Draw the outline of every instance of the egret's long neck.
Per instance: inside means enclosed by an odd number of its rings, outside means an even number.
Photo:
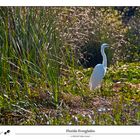
[[[106,69],[107,66],[107,59],[106,55],[104,51],[104,48],[101,48],[101,52],[103,59],[102,63]]]

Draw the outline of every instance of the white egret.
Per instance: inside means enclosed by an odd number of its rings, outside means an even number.
[[[89,84],[90,90],[91,90],[101,87],[101,83],[103,78],[105,75],[107,67],[107,59],[106,55],[104,51],[105,48],[109,47],[108,44],[105,43],[101,45],[101,54],[103,58],[102,64],[97,64],[94,69],[90,78],[90,80]]]

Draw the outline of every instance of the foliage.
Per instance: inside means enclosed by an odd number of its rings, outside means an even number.
[[[121,17],[118,12],[119,11],[112,9],[114,8],[94,7],[68,7],[63,9],[60,10],[62,10],[59,16],[60,16],[60,22],[58,22],[60,28],[60,33],[62,37],[66,44],[68,44],[73,48],[76,55],[75,58],[80,58],[84,60],[83,64],[84,63],[88,63],[86,64],[90,66],[95,66],[98,62],[99,61],[97,61],[87,60],[89,59],[97,57],[90,53],[92,49],[96,55],[97,52],[96,50],[97,46],[96,45],[97,43],[99,48],[101,44],[105,42],[109,44],[112,50],[113,56],[113,62],[117,60],[122,59],[123,53],[122,53],[125,48],[124,49],[124,44],[126,44],[125,38],[125,34],[127,31],[127,27],[123,25],[122,20],[121,22]],[[85,58],[84,54],[89,57]],[[82,48],[82,53],[79,52]],[[100,61],[101,63],[101,58],[99,54]],[[84,49],[85,51],[84,53],[83,51]]]
[[[139,116],[140,112],[139,107],[140,102],[139,98],[140,94],[139,89],[140,78],[139,63],[111,63],[101,89],[94,91],[89,91],[88,85],[89,79],[92,69],[85,69],[81,66],[77,65],[77,60],[82,57],[83,53],[89,49],[90,53],[96,54],[95,49],[98,51],[101,42],[107,42],[112,48],[113,52],[108,52],[108,56],[114,54],[112,59],[117,60],[124,57],[127,54],[123,51],[127,48],[121,44],[126,43],[126,35],[130,36],[132,29],[125,28],[121,20],[121,17],[117,11],[112,8],[86,7],[53,7],[49,8],[37,7],[1,7],[0,10],[0,90],[0,124],[8,125],[17,124],[23,125],[50,124],[77,124],[75,125],[92,124],[106,125],[115,124],[140,124]],[[133,58],[138,57],[135,54]],[[133,27],[133,23],[129,25]],[[98,60],[92,65],[94,66]],[[91,43],[95,44],[93,47]],[[82,55],[81,50],[83,50]]]
[[[140,19],[140,10],[138,11],[137,11],[136,15],[129,20],[128,25],[129,29],[126,35],[127,41],[126,52],[125,54],[126,56],[124,60],[131,62],[139,62],[140,60],[140,56],[139,58],[140,54],[140,31],[139,27],[140,23],[139,17]]]

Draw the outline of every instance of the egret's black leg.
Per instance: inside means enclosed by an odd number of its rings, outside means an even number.
[[[103,86],[101,84],[100,91],[101,95],[103,95]]]

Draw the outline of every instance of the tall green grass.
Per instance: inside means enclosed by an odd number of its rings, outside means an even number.
[[[33,96],[33,90],[37,87],[41,87],[45,86],[44,94],[47,96],[46,90],[53,94],[53,102],[56,106],[58,104],[59,92],[60,71],[60,67],[61,61],[60,55],[62,55],[60,49],[62,43],[60,39],[59,34],[56,28],[57,16],[55,12],[51,9],[47,8],[32,8],[8,7],[4,7],[0,9],[0,33],[1,31],[0,40],[0,97],[1,99],[0,106],[5,108],[13,103],[17,103],[20,101],[25,101],[29,100],[29,96]],[[36,94],[40,93],[36,90]]]

